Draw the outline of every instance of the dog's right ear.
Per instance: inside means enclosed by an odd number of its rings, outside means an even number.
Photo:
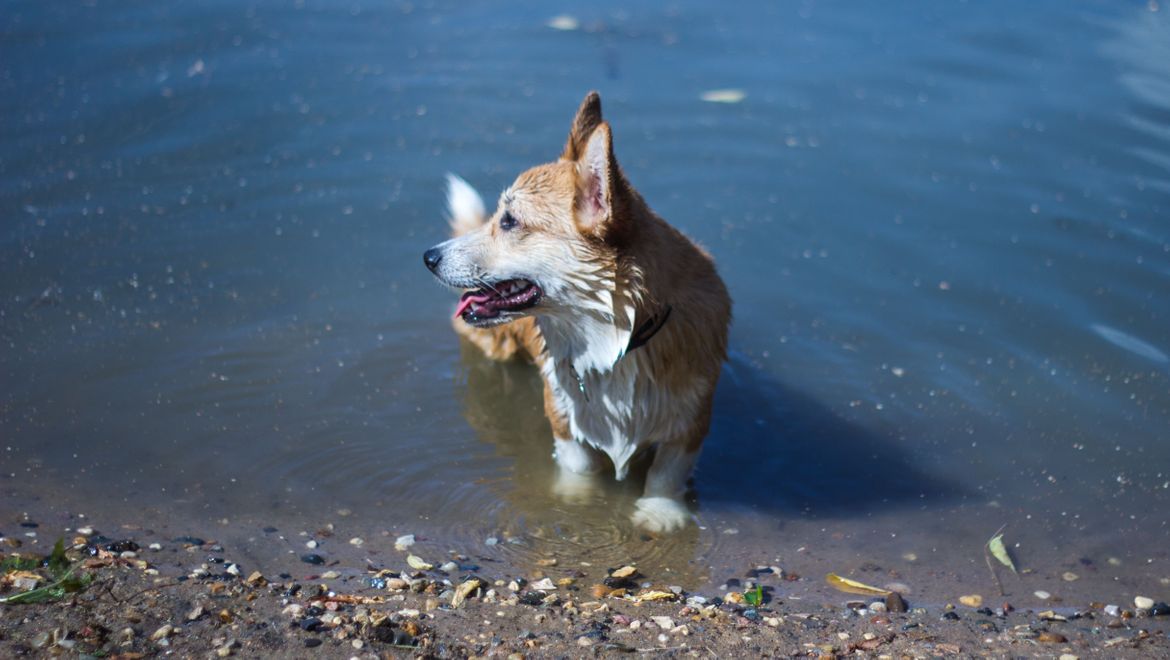
[[[602,122],[602,116],[600,96],[597,91],[591,91],[586,96],[579,108],[573,121],[568,138],[560,159],[570,161],[578,161],[584,153],[589,139],[593,132]]]

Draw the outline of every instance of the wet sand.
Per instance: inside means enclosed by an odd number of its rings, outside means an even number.
[[[1054,594],[1041,606],[1026,605],[1018,584],[1009,584],[1009,598],[986,593],[978,605],[924,603],[908,592],[906,612],[891,611],[884,598],[838,593],[825,585],[822,574],[801,575],[791,566],[749,566],[717,588],[701,590],[675,583],[677,573],[643,573],[642,567],[604,566],[548,555],[525,567],[506,565],[483,553],[444,547],[423,535],[352,537],[344,522],[293,534],[269,525],[245,537],[231,523],[183,533],[126,523],[116,528],[95,527],[85,520],[8,519],[0,527],[5,555],[46,555],[57,537],[73,545],[67,556],[93,581],[84,589],[47,604],[0,604],[0,656],[74,653],[129,658],[174,654],[183,657],[514,657],[552,657],[624,654],[719,657],[774,656],[834,657],[858,653],[878,657],[1158,657],[1170,653],[1170,616],[1122,603],[1063,598]],[[919,578],[870,564],[846,576],[870,584]],[[820,598],[793,596],[802,589]],[[9,585],[3,597],[19,592]]]

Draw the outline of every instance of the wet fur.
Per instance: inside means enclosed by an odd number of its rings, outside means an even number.
[[[731,301],[709,255],[655,214],[628,183],[614,156],[610,126],[602,119],[599,95],[590,93],[579,108],[560,160],[524,171],[502,195],[496,212],[488,217],[476,192],[454,176],[447,191],[454,238],[436,247],[443,256],[434,273],[446,284],[462,289],[518,277],[538,283],[544,292],[541,303],[509,322],[489,327],[474,327],[456,317],[455,330],[495,360],[524,357],[538,365],[544,380],[544,408],[553,430],[556,460],[562,469],[557,489],[568,498],[591,485],[587,476],[607,468],[607,456],[618,479],[624,479],[632,456],[653,447],[655,456],[647,474],[644,492],[632,516],[636,523],[654,532],[680,529],[690,517],[681,499],[709,425],[714,390],[726,352]],[[646,345],[626,353],[633,330],[671,310],[668,320]],[[506,231],[499,222],[506,211],[519,221],[519,228]]]

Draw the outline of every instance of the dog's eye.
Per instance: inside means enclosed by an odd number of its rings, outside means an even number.
[[[516,228],[519,224],[518,222],[511,213],[506,212],[500,219],[499,224],[501,229],[506,230],[510,230]]]

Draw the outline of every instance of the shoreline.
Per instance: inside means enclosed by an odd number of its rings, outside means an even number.
[[[395,551],[382,553],[377,564],[322,558],[307,544],[295,570],[268,576],[252,568],[237,549],[208,537],[163,538],[146,530],[108,537],[83,527],[65,539],[69,563],[90,582],[82,589],[41,604],[0,604],[0,656],[77,653],[130,659],[168,654],[196,657],[537,657],[599,655],[836,657],[857,654],[879,657],[932,657],[936,656],[1143,657],[1170,653],[1170,616],[1154,616],[1126,602],[1115,612],[1104,603],[1058,603],[1046,611],[1023,607],[946,605],[919,606],[909,595],[907,612],[888,611],[883,598],[841,594],[838,603],[791,599],[778,592],[787,582],[815,579],[787,574],[781,567],[745,567],[744,577],[726,591],[691,593],[654,575],[642,575],[636,566],[584,567],[547,557],[538,568],[525,572],[458,554],[423,549],[407,536],[390,540]],[[47,537],[20,537],[34,528],[17,528],[0,537],[5,556],[45,556]],[[0,598],[19,592],[9,583]]]

